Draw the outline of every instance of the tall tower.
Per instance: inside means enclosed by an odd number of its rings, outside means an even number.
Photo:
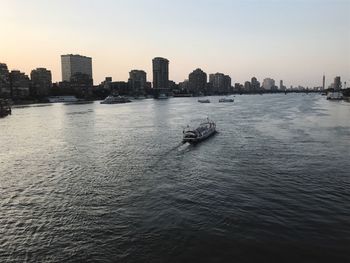
[[[84,56],[78,55],[69,54],[67,55],[61,55],[62,76],[62,80],[65,81],[71,81],[71,77],[76,74],[79,73],[88,75],[92,80],[92,59],[93,58]]]
[[[153,68],[153,88],[156,89],[163,89],[168,90],[169,86],[169,62],[166,58],[157,57],[152,60]]]
[[[325,88],[325,74],[323,74],[323,79],[322,90],[326,89]]]

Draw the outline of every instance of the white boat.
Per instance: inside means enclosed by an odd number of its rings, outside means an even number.
[[[76,102],[79,100],[74,96],[50,96],[52,97],[48,97],[49,102],[53,103],[68,102]]]
[[[343,95],[342,92],[328,92],[327,96],[327,100],[341,100],[343,99]]]
[[[208,99],[199,99],[198,102],[201,103],[210,103],[210,100]]]
[[[216,133],[216,126],[215,122],[208,119],[206,121],[201,123],[197,128],[193,129],[188,126],[183,131],[183,143],[187,142],[193,144],[197,143],[206,139],[212,135]]]
[[[103,101],[99,103],[104,104],[116,104],[125,103],[132,102],[127,98],[122,96],[116,95],[110,95]]]
[[[234,102],[234,99],[232,98],[223,98],[219,99],[219,102],[222,103],[230,102]]]

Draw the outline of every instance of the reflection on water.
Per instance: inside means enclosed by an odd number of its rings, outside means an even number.
[[[97,103],[81,105],[68,105],[56,104],[49,107],[31,107],[13,110],[13,115],[0,121],[1,168],[0,187],[2,197],[0,201],[0,262],[66,262],[95,261],[105,262],[249,262],[253,261],[304,262],[345,262],[349,260],[350,228],[350,168],[350,104],[346,102],[333,103],[318,95],[260,95],[254,96],[236,96],[234,104],[217,103],[218,98],[213,98],[211,104],[201,104],[194,98],[177,98],[164,101],[144,100],[122,105],[101,105]],[[219,134],[196,146],[181,143],[183,127],[190,123],[197,122],[208,116],[216,121]]]

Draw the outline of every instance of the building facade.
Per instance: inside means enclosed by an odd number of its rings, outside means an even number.
[[[9,75],[11,90],[11,97],[16,100],[19,99],[26,99],[30,94],[30,80],[28,76],[24,73],[17,70],[12,70]]]
[[[251,82],[251,87],[253,91],[257,91],[260,90],[260,83],[257,79],[256,77],[252,77]]]
[[[166,58],[157,57],[152,60],[153,72],[153,88],[159,90],[163,89],[164,90],[168,90],[169,88],[169,62]]]
[[[280,80],[280,84],[279,88],[281,91],[285,91],[286,90],[286,86],[284,86],[283,81],[284,80]]]
[[[62,80],[63,81],[71,81],[71,77],[76,74],[80,73],[88,75],[91,79],[93,79],[92,70],[92,59],[93,58],[84,56],[78,55],[69,54],[67,55],[61,55]]]
[[[38,68],[36,69],[31,71],[31,80],[33,95],[38,96],[48,96],[52,87],[52,78],[51,71],[46,69],[47,68]]]
[[[147,75],[145,71],[141,70],[133,70],[129,72],[129,80],[128,80],[130,92],[134,94],[135,95],[144,95],[145,93],[146,86],[147,80]]]
[[[231,77],[222,73],[217,73],[213,74],[210,74],[209,77],[209,82],[211,83],[213,91],[212,89],[212,92],[214,94],[226,94],[230,92],[231,86]]]
[[[341,82],[341,78],[340,76],[336,76],[334,80],[334,90],[338,91],[341,90],[342,86]]]
[[[323,75],[322,84],[322,90],[325,90],[325,75]]]
[[[263,81],[262,87],[266,90],[272,90],[274,88],[275,84],[275,80],[274,80],[270,78],[265,78]]]
[[[204,94],[208,92],[206,91],[207,79],[207,74],[199,68],[189,74],[189,92],[195,95],[199,95],[200,93]]]
[[[11,95],[10,80],[9,75],[9,71],[7,65],[3,63],[0,63],[0,96],[5,97],[10,97]]]

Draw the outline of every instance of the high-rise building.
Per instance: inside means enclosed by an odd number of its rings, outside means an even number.
[[[93,58],[84,56],[78,55],[69,54],[67,55],[61,55],[62,78],[62,81],[71,81],[71,77],[76,74],[80,73],[88,75],[91,79],[93,79],[92,72],[92,59]]]
[[[194,94],[197,95],[201,93],[206,93],[207,75],[206,73],[199,68],[197,68],[197,69],[190,73],[189,76],[189,91]]]
[[[157,57],[152,60],[153,68],[153,88],[156,89],[163,89],[168,90],[169,86],[169,62],[166,58]]]
[[[342,86],[341,82],[341,78],[342,77],[339,76],[335,77],[334,82],[334,90],[338,91],[341,90]]]
[[[252,90],[256,91],[260,89],[260,82],[256,79],[258,78],[254,77],[251,79],[251,86]]]
[[[280,80],[280,84],[279,88],[281,91],[285,91],[286,89],[286,88],[283,83],[283,80]]]
[[[249,92],[250,91],[252,87],[251,82],[247,81],[244,83],[244,90]]]
[[[0,95],[4,96],[5,97],[10,97],[11,91],[10,86],[9,71],[7,65],[3,63],[0,63]]]
[[[262,85],[265,90],[270,90],[274,88],[275,84],[275,80],[274,80],[270,78],[265,78]]]
[[[229,92],[231,87],[231,80],[230,76],[226,75],[222,73],[216,73],[214,74],[210,74],[209,77],[209,81],[212,85],[213,89],[213,93],[220,94],[224,94]]]
[[[30,94],[30,80],[28,76],[24,73],[17,70],[12,70],[9,75],[11,90],[13,100],[14,99],[23,99],[27,98]]]
[[[136,95],[139,94],[144,94],[145,92],[146,85],[147,81],[147,75],[145,71],[141,70],[133,70],[129,72],[129,80],[128,80],[130,91]]]
[[[31,71],[31,79],[32,87],[34,95],[39,96],[45,96],[49,95],[50,90],[52,86],[52,78],[51,71],[46,69],[47,68],[38,68],[36,69]]]
[[[323,75],[322,89],[323,91],[325,88],[325,75]]]

